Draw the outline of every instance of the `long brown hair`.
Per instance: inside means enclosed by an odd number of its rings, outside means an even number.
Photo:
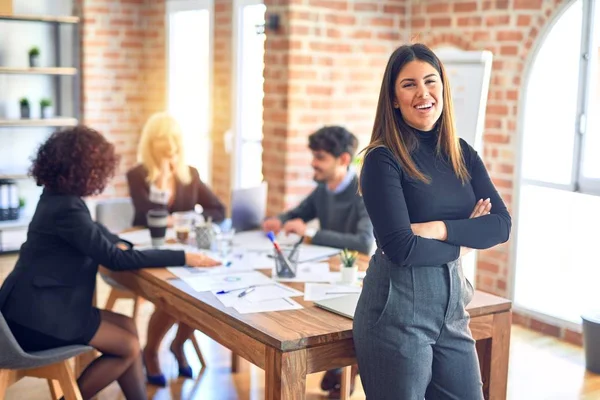
[[[372,149],[380,147],[386,147],[390,149],[405,171],[411,177],[426,183],[430,182],[429,178],[417,168],[411,156],[411,152],[418,146],[418,140],[414,131],[405,121],[399,109],[393,107],[395,96],[395,82],[400,72],[407,63],[417,60],[426,62],[435,68],[439,74],[443,85],[443,109],[440,117],[436,124],[439,133],[436,147],[437,153],[446,155],[456,175],[464,182],[470,177],[464,161],[454,122],[454,114],[449,81],[443,65],[436,55],[426,46],[422,44],[414,44],[412,45],[404,45],[396,49],[389,58],[382,82],[373,129],[369,145],[365,147],[363,161]]]

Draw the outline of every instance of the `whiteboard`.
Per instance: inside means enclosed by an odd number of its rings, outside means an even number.
[[[444,65],[450,83],[454,108],[454,115],[457,134],[473,147],[483,159],[483,132],[485,124],[485,116],[493,57],[490,51],[464,51],[454,48],[435,49],[436,54]],[[464,276],[477,288],[476,279],[477,251],[472,251],[461,259]]]
[[[450,83],[454,108],[455,120],[457,134],[473,147],[481,156],[483,148],[483,132],[485,124],[485,116],[493,57],[490,51],[464,51],[452,48],[445,48],[434,51],[444,65]]]

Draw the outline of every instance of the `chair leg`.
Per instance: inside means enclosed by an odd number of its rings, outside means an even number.
[[[58,400],[61,398],[62,394],[62,390],[60,385],[58,381],[56,380],[51,379],[47,379],[52,399],[53,400]]]
[[[109,296],[105,305],[104,309],[108,310],[112,310],[114,307],[116,302],[119,298],[119,291],[114,289],[110,290]]]
[[[133,300],[134,304],[133,306],[133,310],[132,317],[135,323],[136,322],[137,324],[137,317],[139,314],[139,308],[144,301],[145,299],[139,296],[135,296]]]
[[[0,399],[4,399],[5,398],[5,394],[10,382],[10,376],[11,370],[1,369],[0,372]]]
[[[195,335],[195,330],[190,338],[202,366],[202,368],[206,367],[206,363]]]
[[[234,373],[238,373],[240,369],[240,358],[236,353],[232,352],[231,355],[231,372]]]
[[[69,366],[68,361],[64,361],[60,363],[57,363],[56,367],[57,367],[58,380],[61,388],[64,394],[65,400],[83,400],[78,386],[74,376],[73,372]]]

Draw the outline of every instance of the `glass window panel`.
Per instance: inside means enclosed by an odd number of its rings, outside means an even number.
[[[581,45],[582,1],[577,1],[567,9],[551,29],[534,61],[527,85],[523,136],[523,155],[522,162],[523,178],[560,184],[571,184],[574,143],[576,131],[579,65]]]

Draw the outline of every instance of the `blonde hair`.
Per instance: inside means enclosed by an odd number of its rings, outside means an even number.
[[[191,180],[190,170],[185,161],[182,139],[182,135],[181,128],[177,121],[169,114],[165,112],[159,112],[150,116],[144,126],[140,139],[138,150],[138,160],[147,169],[147,181],[150,183],[155,181],[158,177],[160,173],[160,160],[156,160],[152,153],[152,142],[159,138],[168,137],[173,138],[177,146],[178,157],[175,169],[175,174],[178,180],[184,184],[189,184]]]

